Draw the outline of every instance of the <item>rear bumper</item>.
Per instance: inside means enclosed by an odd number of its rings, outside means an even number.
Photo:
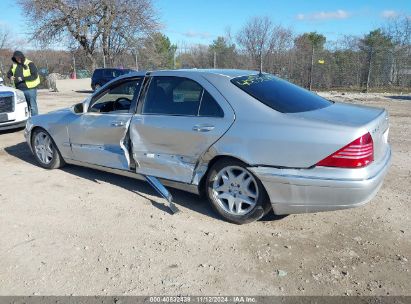
[[[268,167],[258,167],[250,168],[257,177],[259,177],[268,193],[274,212],[279,215],[284,214],[306,213],[344,209],[356,207],[363,205],[371,200],[377,193],[383,182],[391,161],[391,151],[388,147],[384,158],[379,161],[374,163],[367,167],[359,169],[343,169],[335,168],[317,167],[310,169],[280,169]]]

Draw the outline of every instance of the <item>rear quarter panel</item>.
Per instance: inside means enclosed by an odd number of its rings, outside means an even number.
[[[281,113],[274,110],[263,104],[233,85],[228,77],[217,75],[210,75],[207,79],[222,93],[234,109],[236,118],[234,124],[222,138],[214,144],[208,155],[208,160],[217,155],[228,155],[238,158],[250,165],[259,165],[295,168],[309,168],[321,160],[357,138],[367,132],[366,128],[335,123],[328,121],[318,121]]]

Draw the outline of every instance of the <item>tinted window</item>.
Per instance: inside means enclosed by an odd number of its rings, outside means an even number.
[[[123,72],[119,70],[113,70],[113,74],[112,75],[113,77],[117,77],[124,74],[123,73]]]
[[[176,115],[197,116],[200,103],[203,93],[203,88],[196,82],[186,78],[174,77],[152,77],[142,112],[144,114],[163,114]]]
[[[106,90],[95,99],[89,109],[89,112],[106,113],[114,112],[123,113],[127,113],[129,110],[133,99],[137,97],[140,89],[142,80],[140,79],[136,79],[134,80],[128,81],[112,86]]]
[[[261,75],[254,75],[244,76],[232,79],[231,82],[238,87],[261,102],[275,110],[284,113],[292,113],[310,111],[323,108],[332,104],[333,103],[315,94],[272,75],[266,74]]]
[[[216,117],[224,117],[224,112],[212,96],[206,91],[204,91],[203,97],[201,101],[200,111],[199,112],[199,116]]]
[[[132,70],[130,69],[122,69],[121,72],[122,75],[127,74],[135,71]]]
[[[93,78],[97,77],[101,77],[103,74],[103,70],[100,69],[96,69],[93,74]]]

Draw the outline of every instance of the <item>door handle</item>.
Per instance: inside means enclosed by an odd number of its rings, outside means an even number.
[[[202,132],[207,132],[211,131],[216,127],[212,125],[195,125],[192,129],[193,131]]]
[[[119,127],[124,126],[124,122],[120,121],[113,121],[112,123],[111,121],[111,126],[114,127]]]

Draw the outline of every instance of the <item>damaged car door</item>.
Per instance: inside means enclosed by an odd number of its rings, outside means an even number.
[[[129,143],[128,138],[128,128],[135,109],[135,107],[143,79],[141,76],[137,78],[127,78],[114,83],[93,97],[91,101],[87,112],[82,114],[68,126],[70,141],[71,146],[75,160],[106,167],[125,170],[129,170],[130,162],[128,148]]]
[[[141,174],[158,177],[185,183],[191,183],[196,166],[200,157],[227,131],[234,121],[234,113],[231,107],[221,94],[205,79],[201,76],[184,77],[175,75],[171,72],[157,72],[152,75],[139,103],[137,111],[130,124],[130,135],[132,146],[133,157],[136,162],[136,171]]]

